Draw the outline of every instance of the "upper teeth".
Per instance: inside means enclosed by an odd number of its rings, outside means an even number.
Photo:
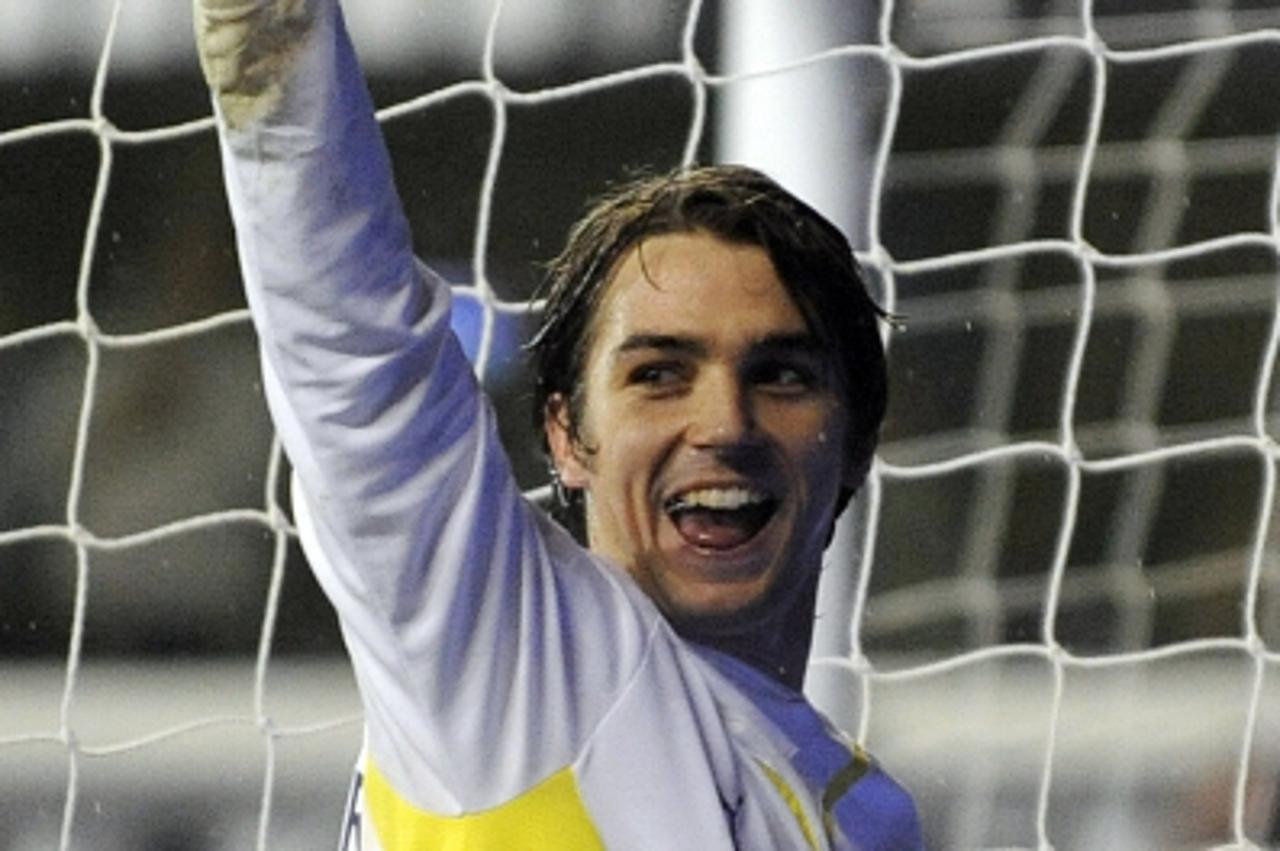
[[[768,498],[766,494],[743,487],[728,487],[724,488],[703,488],[687,492],[676,498],[671,506],[672,509],[702,508],[720,510],[731,510],[754,504],[765,502]]]

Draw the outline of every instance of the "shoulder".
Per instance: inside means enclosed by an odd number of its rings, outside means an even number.
[[[873,760],[863,753],[861,762],[865,767],[832,803],[831,812],[841,833],[851,848],[881,851],[911,851],[924,848],[918,813],[912,795]]]

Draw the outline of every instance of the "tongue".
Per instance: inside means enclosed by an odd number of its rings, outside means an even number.
[[[753,522],[746,512],[720,511],[704,509],[681,512],[673,519],[679,534],[689,543],[699,547],[713,549],[730,549],[746,542],[758,531],[758,524]]]

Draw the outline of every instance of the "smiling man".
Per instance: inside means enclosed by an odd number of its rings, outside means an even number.
[[[547,419],[550,441],[562,483],[588,494],[587,533],[593,550],[622,564],[672,621],[699,632],[704,624],[747,625],[797,595],[793,589],[807,585],[820,558],[842,476],[845,425],[841,398],[825,356],[761,247],[729,244],[704,231],[660,235],[638,244],[611,276],[591,326],[580,436],[570,436],[563,396],[551,398]]]
[[[550,275],[542,326],[534,343],[538,416],[570,518],[583,527],[588,550],[521,496],[498,438],[494,417],[449,326],[449,286],[415,261],[382,143],[336,3],[331,0],[196,0],[201,60],[215,97],[228,194],[273,417],[295,469],[295,510],[302,546],[339,615],[365,707],[365,740],[343,838],[344,849],[626,850],[913,849],[921,842],[912,800],[858,747],[832,728],[799,693],[810,642],[821,559],[837,514],[865,477],[884,407],[884,366],[873,308],[845,240],[827,221],[764,176],[742,168],[692,169],[627,186],[603,201],[576,227]]]
[[[874,305],[867,298],[843,237],[803,204],[757,172],[737,167],[693,169],[632,184],[601,204],[575,233],[551,282],[546,324],[536,340],[547,439],[561,484],[585,495],[585,532],[592,549],[622,565],[683,635],[727,650],[797,689],[808,653],[819,565],[839,508],[864,477],[884,403],[884,369]],[[790,286],[780,278],[770,251],[786,254],[798,279]],[[570,329],[564,318],[575,295],[583,327]],[[821,337],[800,310],[793,288],[820,325]],[[590,290],[580,283],[592,279],[585,265],[602,271]],[[588,248],[596,233],[609,234],[608,243]]]

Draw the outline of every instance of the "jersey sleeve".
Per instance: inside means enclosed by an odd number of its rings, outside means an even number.
[[[413,257],[409,231],[394,189],[388,157],[336,3],[199,0],[197,26],[218,112],[224,171],[246,289],[258,336],[267,401],[295,473],[295,515],[312,568],[338,612],[366,709],[367,751],[382,775],[414,806],[447,815],[482,809],[516,795],[569,762],[645,654],[658,618],[637,591],[581,549],[521,496],[499,441],[493,414],[448,323],[449,289]],[[233,50],[246,24],[257,34]]]

